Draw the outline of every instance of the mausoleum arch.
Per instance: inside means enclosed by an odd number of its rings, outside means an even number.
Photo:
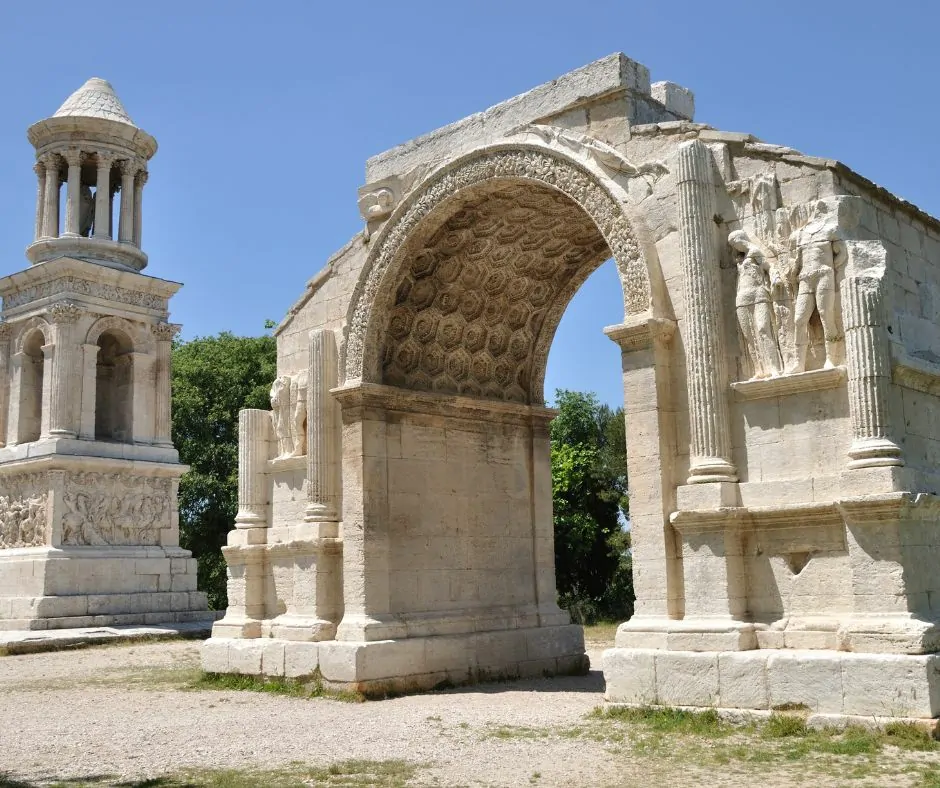
[[[526,401],[539,402],[545,361],[554,331],[568,301],[589,273],[610,256],[615,259],[624,293],[625,314],[636,315],[661,312],[661,305],[654,303],[658,289],[653,284],[662,278],[651,274],[651,261],[626,212],[626,193],[618,184],[567,154],[540,144],[497,145],[477,150],[446,165],[397,207],[386,226],[375,239],[348,312],[344,363],[347,381],[383,382],[386,376],[383,348],[391,323],[399,288],[408,275],[406,269],[422,251],[421,244],[447,230],[447,222],[461,222],[461,212],[512,189],[535,207],[547,197],[562,214],[569,205],[568,219],[579,224],[573,231],[585,251],[575,270],[557,285],[543,306],[542,326],[532,340],[531,377]],[[571,251],[559,238],[560,255]],[[466,357],[453,362],[459,368],[469,361]],[[522,401],[517,390],[512,398]],[[507,238],[515,231],[506,229]]]
[[[38,317],[34,317],[23,324],[18,333],[14,345],[14,354],[23,352],[26,344],[32,339],[34,334],[38,331],[42,337],[42,344],[47,345],[52,344],[52,330],[50,324],[42,318]]]
[[[127,339],[125,340],[131,344],[126,352],[152,352],[152,338],[137,324],[127,319],[115,316],[104,316],[94,322],[87,332],[85,340],[85,345],[96,345],[103,334],[107,332],[113,332]]]

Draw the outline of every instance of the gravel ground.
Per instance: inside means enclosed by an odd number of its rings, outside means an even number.
[[[655,758],[627,751],[600,737],[563,735],[603,701],[603,677],[596,669],[586,676],[496,684],[359,704],[323,699],[303,699],[252,692],[186,690],[198,667],[198,642],[164,642],[0,658],[0,776],[38,783],[106,775],[113,779],[151,779],[190,768],[277,768],[299,762],[319,766],[349,759],[399,759],[421,764],[412,784],[522,786],[742,785],[750,783],[746,763],[717,773],[673,757]],[[760,767],[762,788],[794,784],[792,771]],[[590,643],[591,664],[598,666],[602,643]],[[823,776],[812,780],[815,786],[839,785]]]

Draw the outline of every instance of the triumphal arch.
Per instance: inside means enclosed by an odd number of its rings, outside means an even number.
[[[312,675],[362,689],[415,688],[492,676],[557,674],[585,669],[582,633],[556,605],[548,426],[543,387],[547,352],[566,304],[587,276],[609,257],[615,259],[623,290],[624,322],[604,330],[622,351],[637,612],[603,658],[609,701],[755,709],[801,704],[823,715],[931,717],[940,712],[940,633],[940,470],[940,223],[839,164],[693,121],[693,96],[680,85],[650,81],[647,69],[619,53],[369,160],[359,202],[366,226],[316,274],[278,328],[278,378],[272,389],[273,412],[249,410],[240,414],[239,513],[227,547],[230,607],[202,651],[206,670],[293,676]]]

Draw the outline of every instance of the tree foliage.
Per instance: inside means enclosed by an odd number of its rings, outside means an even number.
[[[180,454],[180,460],[191,467],[181,480],[179,501],[181,546],[192,551],[199,564],[199,588],[208,593],[211,608],[220,609],[226,606],[226,568],[221,552],[237,511],[238,411],[243,408],[269,408],[269,387],[276,374],[276,342],[272,336],[240,337],[224,332],[218,335],[174,344],[172,374],[173,440]]]
[[[551,457],[553,492],[556,575],[560,603],[571,611],[576,620],[587,623],[597,619],[624,619],[632,614],[634,598],[630,549],[630,533],[623,527],[630,511],[627,484],[625,427],[622,409],[613,410],[599,403],[593,394],[558,390],[555,403],[560,412],[551,427]]]

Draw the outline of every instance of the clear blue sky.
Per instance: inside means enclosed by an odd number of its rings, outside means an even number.
[[[3,4],[0,33],[5,109],[0,119],[0,275],[20,270],[34,225],[35,181],[26,127],[49,114],[91,75],[110,80],[136,123],[159,139],[145,195],[143,245],[151,261],[146,273],[186,283],[172,303],[172,319],[184,324],[184,338],[230,330],[239,334],[261,334],[265,318],[278,320],[329,256],[363,226],[355,204],[367,157],[531,88],[617,50],[650,67],[653,80],[674,80],[696,92],[697,120],[841,161],[933,214],[940,215],[938,4],[934,2],[687,2],[476,0],[472,2],[176,2],[56,2]],[[610,265],[598,271],[572,302],[553,345],[546,386],[592,390],[613,405],[622,400],[617,349],[599,331],[622,318],[621,297]]]

